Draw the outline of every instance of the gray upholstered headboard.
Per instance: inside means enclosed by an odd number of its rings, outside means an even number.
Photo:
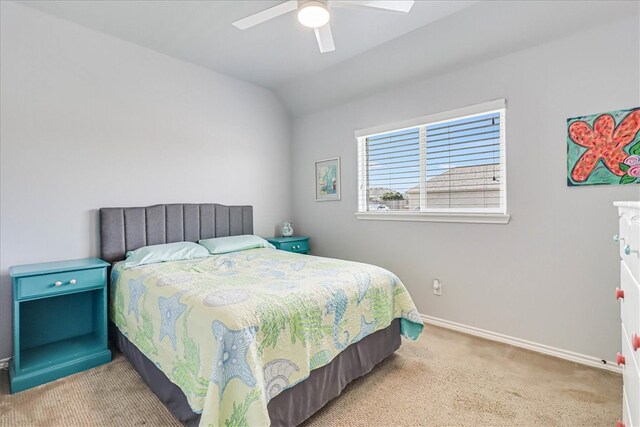
[[[253,206],[228,206],[217,204],[167,204],[144,207],[112,208],[103,208],[99,210],[100,224],[100,246],[101,258],[109,262],[113,262],[123,260],[127,251],[138,249],[143,246],[183,241],[195,242],[200,239],[245,234],[253,234]]]

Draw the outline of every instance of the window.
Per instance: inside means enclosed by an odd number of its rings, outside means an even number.
[[[505,139],[505,100],[500,100],[387,126],[358,131],[356,135],[358,141],[359,205],[357,216],[362,219],[393,219],[507,223],[509,218],[506,212]]]

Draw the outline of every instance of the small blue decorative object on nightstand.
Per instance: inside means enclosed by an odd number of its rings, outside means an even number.
[[[112,357],[107,345],[107,268],[109,264],[97,258],[16,266],[9,268],[13,289],[13,330],[14,350],[9,372],[12,394],[75,373],[109,362]]]
[[[309,254],[309,237],[299,236],[293,236],[291,237],[277,237],[267,238],[266,240],[273,245],[278,249],[290,252],[305,254]]]

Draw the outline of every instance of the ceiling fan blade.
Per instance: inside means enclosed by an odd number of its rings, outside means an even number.
[[[318,28],[314,28],[314,32],[316,36],[317,42],[321,53],[331,52],[335,50],[335,47],[331,29],[329,22],[323,26]]]
[[[414,4],[414,0],[335,0],[331,2],[332,6],[353,8],[371,8],[389,11],[407,13],[410,11]]]
[[[289,0],[280,4],[232,23],[234,26],[242,30],[252,27],[297,9],[298,5],[297,0]]]

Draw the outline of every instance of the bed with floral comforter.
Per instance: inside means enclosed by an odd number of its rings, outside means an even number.
[[[327,364],[346,347],[379,330],[386,328],[394,319],[400,318],[402,336],[415,340],[421,332],[423,325],[411,298],[397,276],[382,268],[360,263],[297,254],[262,248],[199,259],[159,263],[124,269],[122,263],[116,263],[112,272],[110,318],[120,331],[175,384],[183,391],[193,411],[201,414],[201,425],[212,426],[269,425],[267,402],[282,391],[306,379],[311,371]]]

